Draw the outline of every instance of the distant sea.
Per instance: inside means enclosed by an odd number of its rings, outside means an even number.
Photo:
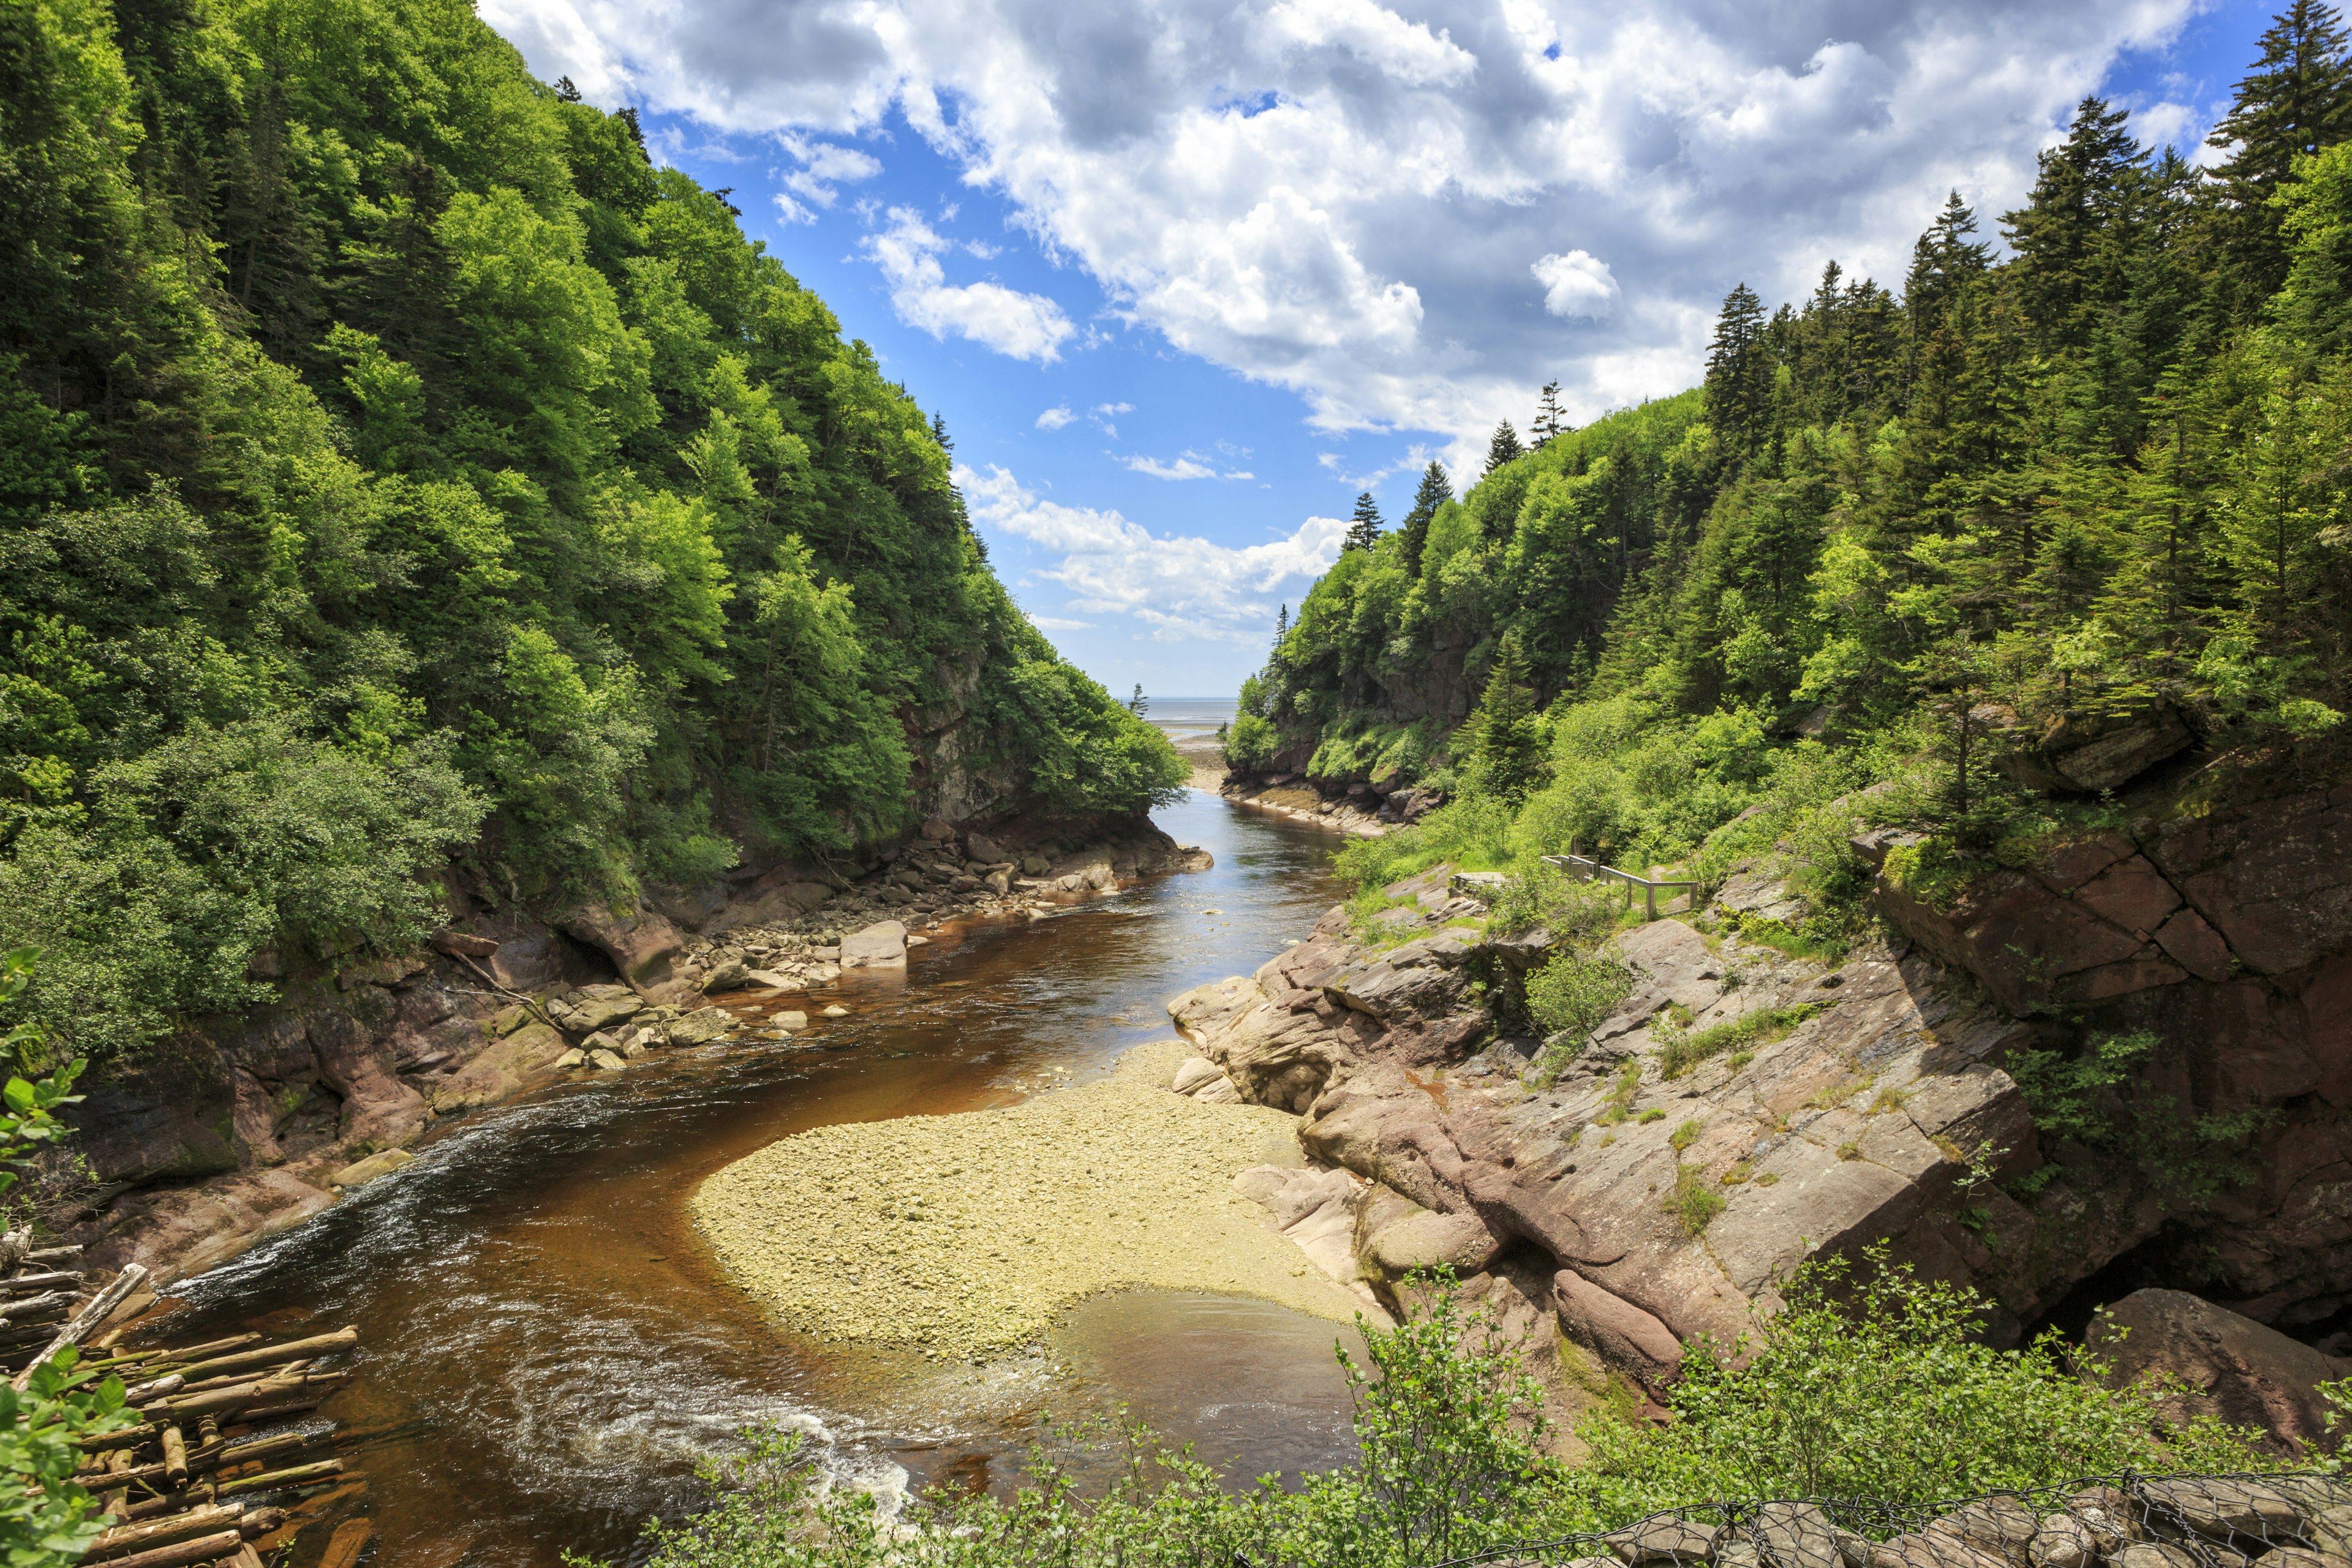
[[[1213,739],[1218,727],[1230,722],[1237,710],[1234,698],[1200,699],[1148,697],[1147,721],[1162,730],[1177,746]]]

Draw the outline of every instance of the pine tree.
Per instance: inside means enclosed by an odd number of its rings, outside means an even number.
[[[946,431],[942,416],[935,411],[931,419],[931,429],[934,439],[943,451],[952,454],[954,445]]]
[[[1559,397],[1559,382],[1555,379],[1547,383],[1541,390],[1538,410],[1531,430],[1534,439],[1533,449],[1540,451],[1553,439],[1570,430]]]
[[[1343,549],[1370,551],[1382,532],[1383,521],[1371,491],[1360,492],[1355,502],[1350,523],[1343,543]]]
[[[2137,193],[2149,154],[2126,130],[2127,113],[2088,95],[2077,105],[2065,142],[2039,155],[2039,177],[2026,206],[2003,216],[2005,232],[2018,253],[2015,273],[2026,312],[2046,343],[2078,346],[2087,335],[2089,311],[2118,299],[2124,290],[2126,254],[2117,220]]]
[[[1990,263],[1991,247],[1968,238],[1978,230],[1976,216],[1954,190],[1948,194],[1946,205],[1916,243],[1911,268],[1905,280],[1905,302],[1914,349],[1931,334],[1937,322],[1963,288],[1985,273]]]
[[[583,96],[570,77],[564,74],[556,83],[555,95],[558,101],[565,103],[577,103],[583,101]]]
[[[1502,467],[1524,455],[1524,448],[1515,429],[1507,420],[1498,425],[1491,439],[1485,473],[1490,475]]]
[[[1477,710],[1465,726],[1472,739],[1470,773],[1478,789],[1509,802],[1523,798],[1537,781],[1541,765],[1541,744],[1530,670],[1518,633],[1514,629],[1502,637]]]
[[[1147,713],[1149,706],[1142,685],[1139,682],[1134,685],[1131,696],[1125,706],[1131,714],[1141,717]]]
[[[2224,249],[2231,263],[2228,279],[2242,310],[2268,297],[2284,278],[2287,264],[2273,195],[2294,178],[2294,161],[2352,134],[2352,61],[2347,61],[2347,37],[2337,9],[2318,0],[2294,0],[2260,38],[2262,53],[2248,77],[2237,84],[2231,110],[2216,126],[2207,144],[2231,155],[2209,173],[2225,205],[2221,214]]]
[[[1409,576],[1419,577],[1430,527],[1437,510],[1454,497],[1449,478],[1441,464],[1433,459],[1423,471],[1413,501],[1400,528],[1404,564]]]
[[[1772,384],[1771,365],[1764,345],[1765,319],[1759,298],[1743,281],[1726,298],[1709,353],[1705,384],[1708,422],[1727,449],[1740,456],[1751,450],[1764,431]]]
[[[1274,642],[1277,650],[1286,638],[1289,627],[1286,601],[1278,607],[1277,623]]]

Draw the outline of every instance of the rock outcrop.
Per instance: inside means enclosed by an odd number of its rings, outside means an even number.
[[[1989,1332],[2009,1342],[2064,1307],[2110,1267],[2198,1279],[2246,1317],[2293,1330],[2352,1305],[2352,786],[2187,811],[2176,795],[2133,826],[2050,841],[2031,867],[1962,868],[1929,898],[1882,876],[1883,929],[1832,964],[1790,956],[1771,943],[1803,902],[1759,868],[1732,878],[1706,910],[1628,930],[1612,946],[1634,978],[1631,994],[1586,1040],[1540,1043],[1512,1034],[1518,977],[1549,956],[1547,933],[1494,936],[1437,872],[1386,889],[1401,905],[1360,932],[1341,909],[1256,972],[1193,989],[1168,1005],[1179,1030],[1244,1098],[1301,1112],[1300,1145],[1318,1164],[1357,1175],[1355,1277],[1391,1302],[1408,1259],[1541,1268],[1564,1337],[1653,1394],[1668,1385],[1686,1342],[1734,1339],[1801,1259],[1884,1244],[1893,1260],[1973,1286],[1996,1304]],[[2047,1073],[2116,1036],[2127,1036],[2134,1079],[2098,1101],[2118,1135],[2045,1131],[2011,1068]],[[1885,864],[1914,840],[1882,833],[1858,846]],[[2262,1404],[2275,1430],[2298,1431],[2310,1416]]]
[[[2232,1425],[2253,1426],[2268,1432],[2283,1454],[2319,1451],[2326,1444],[2327,1407],[2316,1392],[2317,1384],[2352,1375],[2352,1361],[2330,1355],[2252,1320],[2182,1291],[2151,1288],[2137,1290],[2107,1308],[2093,1323],[2087,1338],[2112,1363],[2116,1381],[2128,1381],[2149,1372],[2179,1380],[2204,1395],[2200,1408]]]

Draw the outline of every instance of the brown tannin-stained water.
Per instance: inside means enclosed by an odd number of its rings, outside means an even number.
[[[375,1521],[374,1563],[405,1568],[555,1566],[565,1548],[619,1562],[642,1562],[644,1521],[686,1514],[698,1498],[693,1466],[755,1422],[794,1424],[825,1445],[833,1465],[871,1485],[1012,1487],[1042,1418],[1127,1408],[1240,1480],[1328,1467],[1351,1453],[1347,1395],[1331,1348],[1353,1333],[1276,1306],[1215,1297],[1129,1294],[1084,1303],[1042,1350],[981,1368],[793,1337],[726,1283],[686,1218],[686,1201],[704,1175],[778,1138],[818,1125],[975,1110],[1102,1074],[1125,1048],[1169,1033],[1163,1001],[1201,982],[1250,970],[1305,931],[1338,895],[1326,866],[1336,839],[1195,794],[1156,818],[1174,837],[1213,852],[1214,870],[1166,877],[1035,923],[983,927],[915,951],[907,980],[852,973],[853,984],[793,998],[812,1014],[835,1000],[854,1011],[793,1043],[738,1042],[649,1058],[624,1074],[560,1087],[457,1122],[418,1149],[418,1162],[304,1226],[184,1286],[163,1331],[180,1340],[252,1326],[290,1335],[355,1324],[364,1348],[357,1379],[324,1408],[358,1439],[347,1451],[367,1482],[312,1502],[321,1518],[358,1508]],[[306,1528],[296,1563],[314,1562],[329,1531]]]

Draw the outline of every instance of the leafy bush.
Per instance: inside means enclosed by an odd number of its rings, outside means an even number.
[[[131,1425],[121,1380],[110,1373],[94,1387],[73,1377],[81,1352],[69,1346],[35,1369],[23,1393],[0,1384],[0,1559],[14,1568],[62,1568],[79,1562],[104,1525],[92,1495],[70,1478],[88,1455],[77,1440]],[[68,1092],[83,1064],[75,1060],[37,1082],[12,1076],[0,1089],[0,1192],[18,1180],[12,1167],[25,1165],[34,1150],[68,1135],[55,1111],[79,1099]],[[35,950],[19,949],[0,955],[0,1006],[18,998],[34,973]],[[37,1026],[19,1022],[1,1042],[12,1061],[47,1059]]]
[[[1807,1262],[1782,1288],[1785,1309],[1763,1319],[1735,1345],[1692,1344],[1669,1402],[1675,1419],[1656,1428],[1604,1409],[1579,1428],[1592,1455],[1588,1494],[1609,1513],[1633,1515],[1698,1499],[1835,1497],[1918,1503],[2006,1488],[2048,1485],[2129,1468],[2233,1470],[2276,1468],[2253,1433],[2225,1427],[2208,1415],[2176,1427],[2162,1415],[2162,1402],[2186,1390],[2152,1373],[2118,1389],[2107,1386],[2108,1363],[2049,1333],[2015,1351],[1994,1350],[1980,1338],[1990,1304],[1969,1288],[1919,1279],[1908,1266],[1888,1266],[1882,1244],[1860,1262],[1836,1257]]]
[[[1423,1313],[1395,1331],[1364,1330],[1370,1366],[1347,1365],[1360,1457],[1286,1491],[1273,1477],[1228,1491],[1214,1469],[1138,1430],[1055,1430],[1033,1456],[1028,1483],[1009,1499],[932,1493],[890,1521],[855,1487],[833,1487],[797,1435],[754,1433],[748,1456],[705,1470],[713,1503],[691,1520],[649,1526],[652,1568],[1227,1568],[1234,1560],[1288,1568],[1409,1568],[1515,1543],[1606,1529],[1684,1503],[1812,1496],[1917,1503],[2126,1469],[2258,1470],[2276,1468],[2247,1434],[2200,1417],[2181,1427],[2166,1421],[2164,1402],[2194,1393],[2150,1376],[2111,1390],[2105,1363],[2045,1337],[2019,1351],[1993,1351],[1979,1337],[1988,1303],[1967,1289],[1923,1281],[1877,1258],[1807,1262],[1783,1287],[1787,1307],[1733,1346],[1692,1345],[1662,1426],[1622,1400],[1595,1408],[1578,1426],[1590,1458],[1572,1469],[1545,1456],[1539,1394],[1498,1337],[1490,1312],[1464,1310],[1450,1278],[1419,1274],[1406,1283]]]
[[[1604,1021],[1632,990],[1633,975],[1623,964],[1601,955],[1582,956],[1562,951],[1526,980],[1527,1005],[1531,1017],[1548,1038],[1557,1038],[1556,1061],[1548,1057],[1547,1067],[1554,1074],[1582,1048],[1591,1031]]]

